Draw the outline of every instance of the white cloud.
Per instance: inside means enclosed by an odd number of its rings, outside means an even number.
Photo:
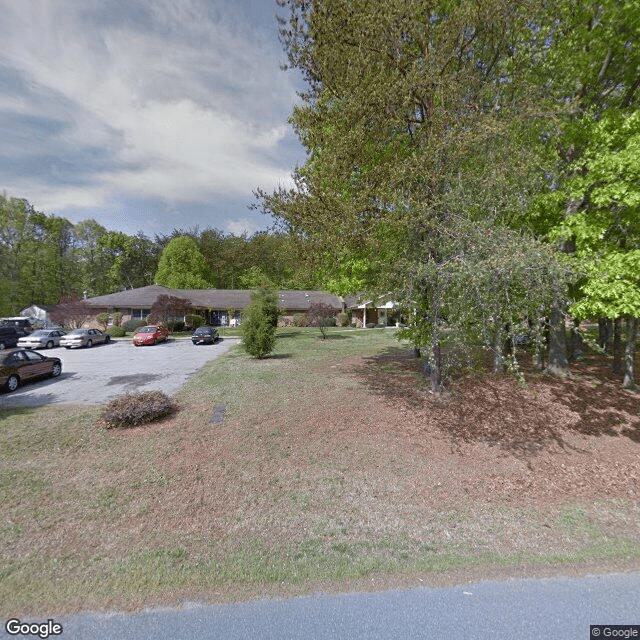
[[[241,235],[245,233],[250,236],[251,235],[262,228],[260,225],[253,221],[243,217],[238,219],[226,219],[224,230],[225,231],[234,235]]]
[[[289,170],[278,149],[291,135],[285,122],[296,95],[288,77],[278,69],[279,55],[277,42],[233,17],[236,4],[214,3],[217,13],[206,0],[174,0],[150,3],[142,0],[113,4],[121,15],[99,16],[105,5],[97,0],[21,0],[4,7],[0,30],[0,63],[22,74],[35,98],[17,97],[2,99],[0,107],[44,118],[63,113],[66,125],[41,147],[55,145],[69,154],[90,146],[108,151],[109,161],[98,167],[86,166],[86,176],[78,176],[78,186],[62,186],[52,181],[52,176],[35,175],[4,187],[60,212],[67,208],[97,206],[122,198],[152,198],[177,202],[207,201],[217,194],[249,196],[256,187],[268,188],[290,183]],[[37,140],[30,151],[37,154]]]

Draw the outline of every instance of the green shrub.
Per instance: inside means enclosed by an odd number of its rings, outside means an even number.
[[[134,333],[138,328],[147,324],[144,320],[140,319],[130,319],[123,323],[122,327],[126,333]]]
[[[160,391],[145,391],[147,392],[130,393],[116,398],[108,403],[103,409],[102,417],[108,429],[117,427],[124,428],[131,427],[152,422],[169,415],[176,410],[174,403],[167,395]]]
[[[120,312],[115,312],[112,317],[113,321],[113,325],[118,326],[118,327],[121,325],[122,319],[123,314]]]
[[[174,332],[180,332],[184,331],[185,327],[185,322],[182,320],[172,320],[168,322],[168,327],[170,331]]]
[[[309,323],[307,315],[303,313],[297,313],[293,315],[292,322],[295,327],[305,327],[309,326]]]
[[[123,328],[120,326],[114,325],[110,327],[105,332],[115,338],[119,337],[123,337],[125,336],[125,332]]]
[[[350,322],[348,314],[344,312],[340,312],[338,315],[337,321],[340,327],[345,327],[349,326],[349,322]]]
[[[204,324],[204,319],[201,315],[192,314],[185,317],[186,322],[186,326],[192,329],[196,329]]]
[[[368,329],[372,329],[376,327],[376,324],[372,322],[368,323],[366,325],[367,330]]]
[[[109,313],[105,312],[102,312],[96,315],[96,321],[102,326],[103,330],[107,327],[110,317]]]
[[[272,351],[275,345],[277,320],[278,315],[277,300],[276,295],[266,289],[251,293],[251,304],[244,313],[242,324],[242,346],[248,354],[257,358],[263,358]]]

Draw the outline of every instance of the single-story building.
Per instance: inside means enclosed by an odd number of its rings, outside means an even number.
[[[351,314],[351,323],[357,327],[362,328],[369,324],[382,325],[386,326],[391,325],[395,325],[402,321],[398,303],[394,301],[390,296],[382,296],[375,300],[368,300],[356,297],[350,297],[346,299],[345,303]]]
[[[101,312],[122,313],[122,321],[133,319],[145,319],[150,313],[151,308],[160,295],[165,295],[186,299],[191,303],[192,313],[202,315],[207,323],[218,326],[230,324],[233,319],[237,320],[251,302],[251,290],[201,289],[175,289],[157,285],[143,287],[85,299],[87,303],[95,309],[96,315]],[[276,291],[284,322],[298,313],[305,313],[314,304],[324,304],[334,309],[337,314],[345,309],[344,301],[339,297],[323,291]]]
[[[37,324],[47,328],[51,323],[49,312],[53,307],[41,307],[33,303],[31,306],[20,311],[20,316],[24,318],[28,318],[32,324]]]

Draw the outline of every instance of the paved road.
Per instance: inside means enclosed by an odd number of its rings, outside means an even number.
[[[188,605],[181,609],[160,609],[143,611],[134,615],[85,613],[77,616],[55,618],[63,627],[62,640],[158,640],[390,640],[433,639],[454,640],[589,640],[591,624],[640,624],[640,573],[589,576],[578,578],[513,579],[505,581],[491,581],[444,588],[424,588],[368,594],[320,595],[284,600],[264,600],[232,605]]]
[[[62,375],[55,379],[44,379],[28,383],[11,393],[0,392],[0,408],[35,406],[54,403],[102,404],[115,397],[127,392],[159,389],[170,395],[178,391],[188,378],[200,369],[207,362],[225,352],[239,340],[235,338],[225,338],[212,345],[194,346],[189,339],[173,340],[150,347],[134,347],[130,341],[115,341],[105,345],[97,345],[91,348],[72,349],[58,348],[39,351],[45,355],[54,355],[61,358],[63,367]]]

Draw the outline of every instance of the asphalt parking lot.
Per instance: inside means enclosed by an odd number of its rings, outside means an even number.
[[[212,345],[194,346],[189,339],[172,339],[154,346],[134,347],[129,340],[113,341],[109,344],[77,349],[66,349],[62,347],[38,351],[44,355],[59,357],[62,361],[62,375],[57,378],[45,378],[25,383],[12,393],[0,392],[0,408],[26,407],[50,404],[103,404],[123,393],[150,390],[160,390],[170,395],[178,391],[191,376],[203,367],[205,363],[217,357],[239,342],[238,338],[225,338]]]

